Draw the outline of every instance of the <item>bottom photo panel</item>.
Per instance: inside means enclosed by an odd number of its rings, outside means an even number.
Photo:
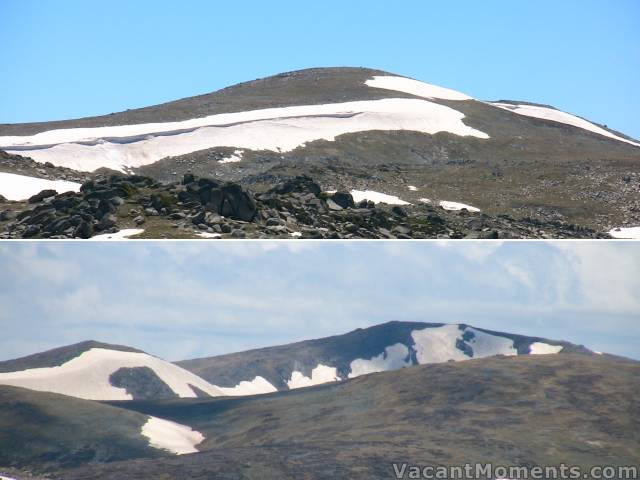
[[[64,242],[0,243],[0,480],[242,479],[640,479],[640,243],[629,242],[550,241],[482,242],[96,242],[91,244]]]

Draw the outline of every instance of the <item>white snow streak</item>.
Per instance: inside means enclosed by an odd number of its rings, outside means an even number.
[[[357,359],[351,362],[350,367],[351,370],[348,377],[353,378],[361,375],[378,372],[400,369],[411,365],[411,360],[407,358],[409,354],[409,350],[405,344],[398,343],[393,345],[386,347],[384,352],[370,359]]]
[[[81,184],[79,183],[60,180],[51,180],[9,173],[0,172],[0,194],[9,200],[24,200],[44,190],[50,189],[62,193],[70,191],[77,192],[79,191]]]
[[[479,212],[480,209],[463,203],[448,201],[440,201],[439,204],[443,209],[453,211],[458,211],[464,209],[466,209],[471,212]]]
[[[197,235],[198,236],[202,238],[220,238],[221,236],[222,235],[218,233],[202,232],[198,232]]]
[[[105,167],[123,171],[127,167],[136,167],[152,163],[165,157],[181,155],[204,149],[224,146],[255,150],[290,151],[311,141],[322,139],[332,141],[339,135],[370,130],[407,130],[433,134],[444,131],[459,135],[487,139],[489,135],[463,124],[464,114],[454,109],[425,100],[400,98],[317,105],[283,107],[214,115],[185,121],[104,127],[51,130],[30,136],[0,136],[0,149],[28,156],[40,162],[49,161],[54,164],[87,171]]]
[[[472,97],[462,93],[409,78],[393,76],[374,76],[373,78],[366,81],[365,84],[370,87],[392,90],[426,98],[430,98],[454,100],[472,100]]]
[[[411,191],[416,191],[418,190],[417,187],[410,185],[409,184],[408,189]]]
[[[557,354],[563,350],[563,346],[552,345],[542,342],[535,342],[530,345],[530,354],[536,355],[545,354]]]
[[[640,144],[618,136],[588,121],[574,115],[551,108],[539,106],[516,104],[512,104],[495,102],[490,104],[503,109],[508,110],[521,115],[549,120],[574,126],[588,131],[636,146],[640,146]]]
[[[339,381],[341,380],[337,373],[337,368],[327,366],[319,363],[311,372],[311,378],[304,375],[299,371],[293,371],[290,378],[287,382],[289,389],[293,389],[311,386],[329,382]]]
[[[125,389],[113,386],[109,381],[109,376],[121,368],[149,367],[178,397],[189,397],[193,398],[197,396],[190,384],[212,396],[224,396],[223,391],[194,374],[176,365],[144,353],[119,351],[100,348],[93,348],[59,366],[30,369],[16,372],[0,373],[0,384],[11,385],[41,391],[53,392],[90,400],[129,400],[133,398]]]
[[[353,198],[355,203],[357,203],[363,200],[369,200],[375,203],[383,203],[395,205],[409,205],[409,202],[400,199],[399,197],[378,192],[370,190],[363,191],[357,190],[351,190],[350,192]]]
[[[118,240],[129,239],[129,237],[143,233],[145,229],[123,229],[113,233],[109,233],[96,235],[90,238],[90,240]]]
[[[141,434],[149,439],[149,445],[155,448],[166,450],[179,455],[199,452],[196,446],[206,439],[200,432],[194,430],[188,426],[160,418],[149,416],[148,420],[142,427]]]

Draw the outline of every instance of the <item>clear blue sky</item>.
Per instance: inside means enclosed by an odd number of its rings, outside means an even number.
[[[124,242],[81,244],[74,242],[0,242],[0,361],[88,339],[128,345],[171,360],[198,357],[345,333],[351,330],[393,320],[464,323],[497,330],[571,341],[598,350],[640,359],[640,278],[636,269],[640,262],[639,242],[381,242]]]
[[[636,0],[479,0],[318,1],[286,0],[257,1],[69,0],[0,0],[0,122],[40,121],[109,113],[212,91],[228,85],[276,73],[315,66],[371,66],[462,91],[480,99],[521,99],[550,104],[639,138],[640,84],[640,3]]]

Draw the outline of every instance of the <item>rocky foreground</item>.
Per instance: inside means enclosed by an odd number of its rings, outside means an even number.
[[[543,221],[527,218],[515,219],[507,215],[490,216],[465,210],[449,211],[430,204],[394,206],[364,200],[356,204],[349,192],[325,193],[320,185],[308,176],[296,176],[260,193],[254,193],[237,183],[223,182],[188,174],[179,182],[165,184],[146,176],[134,175],[107,174],[85,182],[79,192],[58,193],[52,190],[43,191],[24,202],[12,202],[0,197],[0,239],[37,238],[67,239],[74,238],[86,239],[101,234],[111,234],[123,229],[136,229],[132,238],[218,238],[387,239],[436,238],[440,239],[577,238],[609,238],[606,234],[560,221]]]

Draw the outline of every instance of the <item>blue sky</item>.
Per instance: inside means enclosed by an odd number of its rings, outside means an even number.
[[[332,335],[392,320],[467,323],[478,327],[571,341],[598,350],[640,359],[638,348],[640,341],[640,245],[636,242],[344,242],[124,242],[81,244],[74,242],[0,242],[0,361],[88,339],[132,346],[171,360],[199,357]]]
[[[640,3],[635,0],[513,0],[459,0],[337,1],[307,2],[290,0],[218,2],[205,0],[176,2],[157,0],[0,0],[0,122],[41,121],[109,113],[212,91],[235,83],[305,67],[346,65],[375,67],[462,91],[480,99],[520,99],[550,104],[640,138],[637,113],[640,109]]]

